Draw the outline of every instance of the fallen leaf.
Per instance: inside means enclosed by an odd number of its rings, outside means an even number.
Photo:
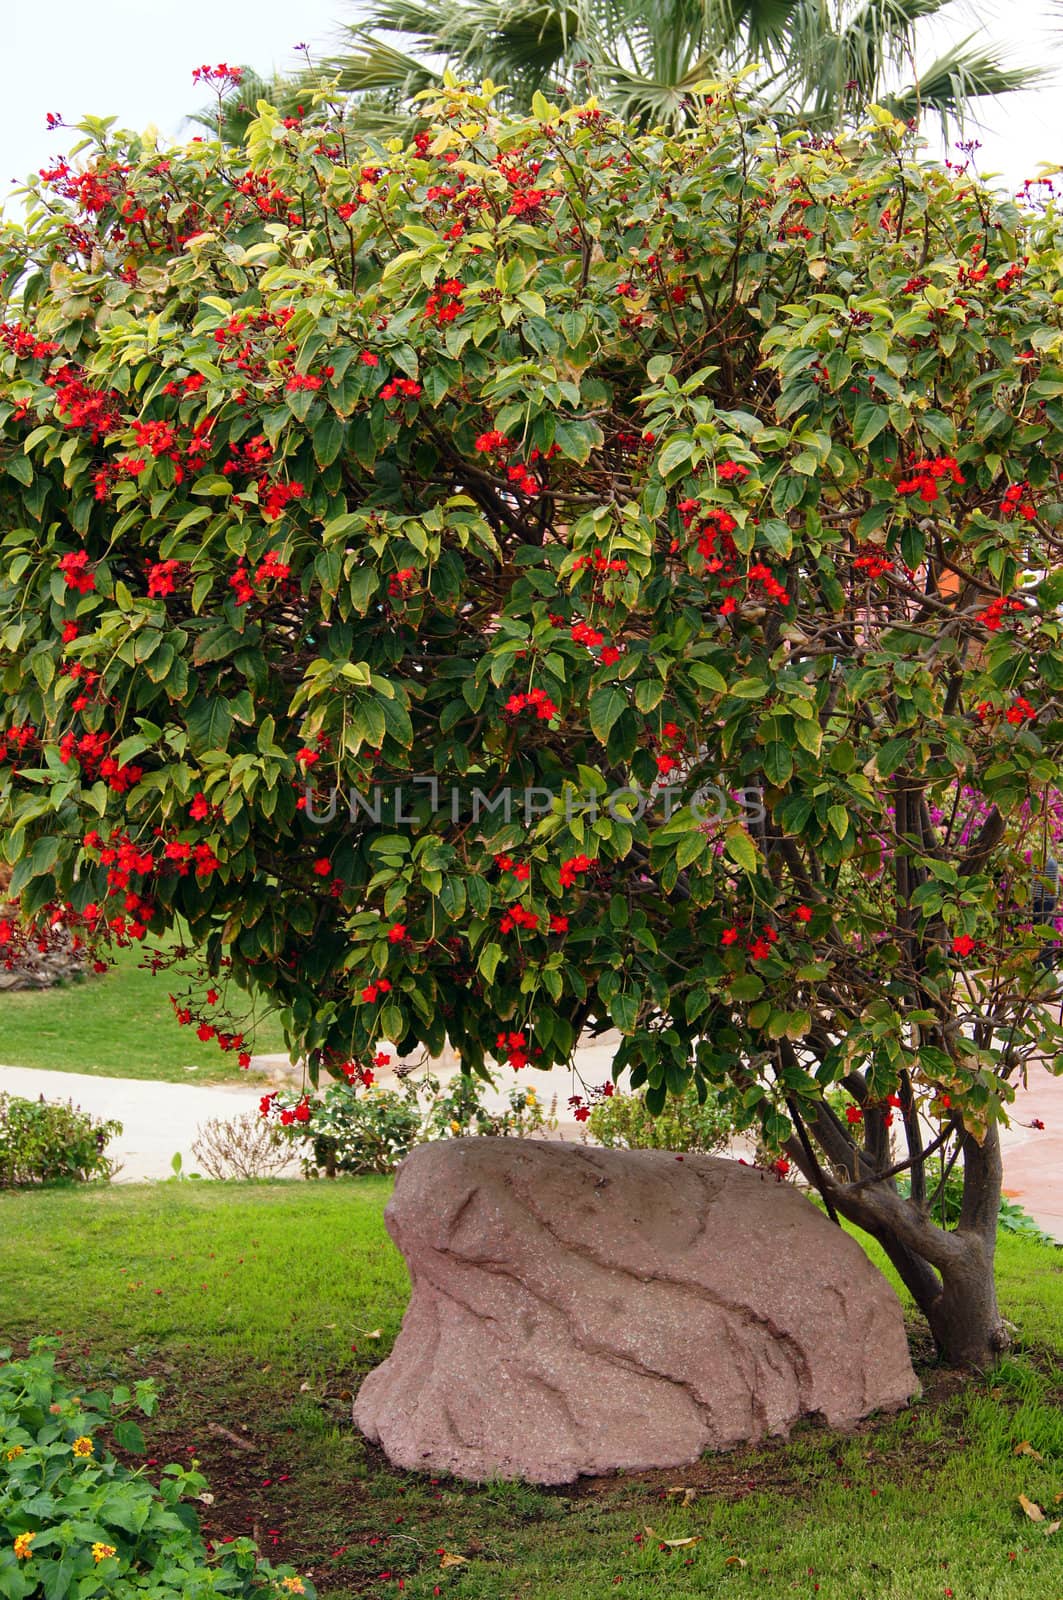
[[[700,1536],[696,1536],[677,1539],[666,1539],[648,1525],[643,1528],[646,1537],[668,1548],[685,1548],[700,1542]]]
[[[682,1504],[685,1506],[692,1504],[696,1497],[697,1490],[692,1487],[680,1486],[674,1486],[666,1491],[668,1496],[682,1496]]]
[[[209,1492],[204,1492],[196,1497],[200,1502],[206,1505],[213,1505],[215,1502],[215,1496]]]
[[[1046,1525],[1045,1532],[1046,1537],[1055,1534],[1063,1524],[1060,1520],[1056,1520]]]
[[[467,1564],[467,1558],[455,1553],[448,1552],[444,1550],[441,1556],[440,1565],[441,1569],[451,1568],[460,1565]]]
[[[747,1566],[747,1560],[733,1555],[726,1558],[725,1562],[725,1566],[730,1567],[736,1567],[743,1568]]]
[[[1013,1454],[1029,1456],[1038,1461],[1043,1461],[1044,1457],[1041,1453],[1034,1449],[1028,1440],[1024,1440],[1014,1447]]]
[[[1018,1498],[1019,1504],[1026,1515],[1031,1521],[1038,1522],[1044,1522],[1044,1514],[1040,1506],[1026,1497],[1025,1495],[1020,1494]]]

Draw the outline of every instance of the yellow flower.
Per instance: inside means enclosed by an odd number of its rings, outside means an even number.
[[[452,1132],[456,1134],[460,1133],[460,1124],[456,1121],[452,1120],[450,1123],[450,1128]]]
[[[92,1440],[87,1436],[79,1436],[73,1443],[72,1447],[73,1453],[76,1457],[85,1458],[91,1457],[94,1452],[94,1448]]]
[[[281,1580],[281,1587],[290,1593],[295,1594],[305,1594],[305,1587],[302,1579],[298,1576],[292,1575]]]
[[[116,1547],[100,1542],[95,1542],[92,1546],[92,1552],[96,1565],[116,1554]]]
[[[20,1445],[15,1445],[6,1452],[6,1460],[12,1461],[24,1454],[24,1448]]]
[[[14,1544],[14,1553],[18,1559],[29,1559],[32,1553],[31,1545],[35,1536],[34,1532],[24,1532],[15,1537]]]
[[[526,1090],[526,1102],[529,1103],[533,1102],[536,1098],[536,1091],[533,1087]]]

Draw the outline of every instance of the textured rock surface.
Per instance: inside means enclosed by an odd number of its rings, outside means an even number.
[[[401,1164],[386,1223],[411,1272],[413,1294],[393,1354],[367,1377],[355,1401],[355,1422],[400,1467],[479,1479],[496,1475],[554,1484],[588,1473],[690,1464],[703,1452],[786,1432],[797,1418],[814,1413],[843,1428],[875,1410],[898,1408],[916,1390],[897,1297],[858,1246],[788,1185],[730,1160],[653,1151],[619,1151],[535,1141],[476,1139],[446,1140],[419,1147]]]

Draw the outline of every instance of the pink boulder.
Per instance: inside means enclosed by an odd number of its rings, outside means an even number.
[[[355,1422],[399,1467],[478,1480],[496,1476],[553,1484],[614,1470],[682,1466],[703,1454],[786,1432],[799,1417],[815,1415],[842,1429],[875,1411],[898,1409],[916,1390],[898,1299],[858,1245],[789,1185],[729,1159],[654,1151],[619,1151],[540,1141],[470,1138],[423,1144],[402,1163],[386,1214],[387,1227],[411,1271],[412,1295],[393,1353],[364,1380],[354,1407]]]

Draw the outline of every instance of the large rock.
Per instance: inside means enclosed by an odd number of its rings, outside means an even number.
[[[385,1215],[389,1232],[407,1261],[413,1294],[394,1351],[363,1383],[355,1404],[355,1422],[400,1467],[477,1479],[498,1476],[560,1484],[582,1474],[689,1464],[703,1453],[786,1432],[799,1417],[814,1414],[843,1429],[876,1410],[899,1408],[916,1390],[898,1300],[858,1246],[789,1185],[734,1161],[656,1151],[617,1151],[536,1141],[472,1138],[421,1145],[403,1162]]]

